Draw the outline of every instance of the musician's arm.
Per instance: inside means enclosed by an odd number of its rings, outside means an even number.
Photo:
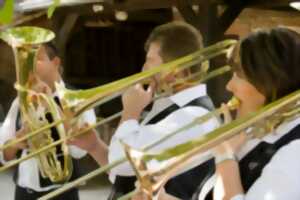
[[[239,169],[238,162],[234,160],[226,160],[216,165],[216,171],[217,179],[216,184],[214,188],[214,200],[233,200],[232,198],[237,196],[243,194],[243,188],[241,182],[240,174]]]
[[[95,113],[93,109],[90,110],[86,111],[85,111],[79,119],[79,127],[77,128],[82,128],[82,126],[89,125],[94,125],[96,122],[96,117]],[[71,156],[76,159],[80,159],[86,156],[87,152],[85,148],[81,148],[80,146],[76,145],[69,145],[70,153]],[[81,139],[84,140],[86,140],[86,143],[93,143],[90,145],[94,145],[95,142],[97,142],[101,139],[97,139],[97,141],[93,141],[89,141],[88,138],[89,137],[85,138],[82,137]],[[101,154],[103,150],[104,152],[107,145],[101,141],[99,141],[102,144],[98,146],[103,148],[102,149]],[[97,131],[95,129],[94,132],[91,133],[97,135]],[[91,139],[93,139],[92,137]]]
[[[7,115],[0,130],[0,145],[3,145],[10,141],[18,136],[21,136],[25,134],[24,129],[24,128],[16,132],[16,121],[19,107],[19,103],[17,97],[13,102]],[[27,145],[26,142],[22,142],[8,148],[2,151],[0,151],[0,159],[1,163],[5,163],[8,161],[15,159],[16,157],[17,152],[21,149],[26,148]]]
[[[103,140],[97,139],[96,145],[89,151],[89,153],[97,163],[101,166],[107,165],[108,163],[108,149],[107,145],[102,141]]]
[[[21,150],[28,148],[27,142],[25,142],[23,141],[11,146],[3,150],[3,157],[2,162],[4,163],[8,161],[13,160],[17,158],[17,153]],[[23,137],[27,132],[26,128],[24,127],[15,133],[16,135],[17,136],[13,138],[6,141],[1,143],[5,144],[11,141],[12,140],[16,139],[20,137]]]

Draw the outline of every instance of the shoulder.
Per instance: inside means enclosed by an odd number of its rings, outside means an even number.
[[[299,153],[300,155],[300,139],[296,139],[298,140],[294,140],[289,143],[281,148],[279,150],[274,156],[272,159],[273,162],[282,162],[287,161],[291,162],[298,163],[299,167],[300,167],[300,159],[295,159],[295,157],[293,157]]]
[[[273,157],[269,163],[265,168],[263,171],[263,174],[268,174],[271,176],[275,174],[276,173],[282,174],[291,180],[296,179],[293,181],[299,182],[300,180],[300,159],[295,156],[300,154],[300,139],[298,139],[293,141],[279,149],[279,150]]]
[[[246,198],[247,200],[262,199],[279,200],[284,199],[295,200],[300,198],[300,193],[299,189],[300,185],[300,159],[295,156],[300,154],[300,140],[295,140],[290,143],[284,146],[276,153],[268,164],[263,170],[261,175],[252,186],[247,193]]]

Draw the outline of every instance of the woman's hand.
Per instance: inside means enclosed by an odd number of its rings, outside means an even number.
[[[243,132],[239,134],[224,142],[220,145],[217,146],[213,151],[216,156],[227,154],[231,154],[235,155],[240,150],[247,140],[246,134]],[[232,119],[229,108],[228,107],[226,104],[222,104],[221,108],[224,116],[224,123],[226,124],[231,122],[232,120]]]
[[[239,171],[238,163],[235,156],[240,150],[243,145],[246,141],[246,136],[243,132],[237,135],[217,146],[213,151],[215,155],[216,168],[216,172],[217,180],[214,187],[214,193],[213,195],[215,200],[225,200],[230,199],[238,194],[243,194],[243,188],[241,182]],[[224,103],[222,106],[224,117],[225,124],[230,123],[232,119],[228,108]]]

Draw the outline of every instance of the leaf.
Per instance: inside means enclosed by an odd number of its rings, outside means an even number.
[[[60,4],[60,0],[53,0],[53,4],[48,8],[47,17],[50,18],[52,17],[55,10],[59,5]]]
[[[13,20],[14,4],[14,0],[5,0],[4,3],[4,4],[1,10],[0,11],[0,23],[5,24],[9,24]]]

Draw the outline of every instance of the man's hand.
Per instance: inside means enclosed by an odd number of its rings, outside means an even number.
[[[78,136],[73,138],[68,141],[68,144],[73,145],[74,145],[89,152],[91,152],[98,144],[98,139],[96,133],[97,132],[93,129],[92,129]],[[87,129],[89,126],[86,122],[83,126],[79,127],[78,126],[72,129],[71,132],[72,134],[76,134]]]
[[[20,138],[24,137],[29,131],[29,128],[27,124],[25,122],[22,127],[19,131],[16,132],[16,137],[17,139]],[[20,142],[13,146],[19,150],[27,149],[28,147],[27,141],[25,140],[21,142]]]
[[[136,84],[135,86],[131,87],[124,93],[122,97],[123,109],[123,118],[126,118],[126,120],[131,119],[137,119],[141,116],[140,115],[146,106],[151,102],[153,95],[153,90],[152,86],[149,86],[146,91],[141,84]]]
[[[36,75],[34,74],[30,74],[29,79],[30,88],[33,90],[38,93],[43,93],[49,95],[51,95],[52,91],[51,93],[51,88],[42,80]]]
[[[74,145],[78,147],[87,151],[95,160],[99,165],[103,166],[107,164],[108,164],[108,150],[107,146],[101,139],[97,137],[97,131],[94,129],[90,130],[89,130],[81,135],[69,140],[68,143],[70,145]],[[89,125],[85,123],[84,125],[77,130],[72,130],[74,134],[78,133],[79,131],[83,131],[87,129]]]
[[[7,161],[9,161],[15,159],[18,151],[21,150],[29,148],[26,140],[25,141],[19,142],[17,144],[10,146],[7,148],[3,150],[4,159]],[[18,132],[17,130],[15,139],[20,138],[26,135],[29,131],[29,129],[27,125],[25,124],[24,123],[22,127]],[[8,143],[13,140],[8,140],[7,143]]]

